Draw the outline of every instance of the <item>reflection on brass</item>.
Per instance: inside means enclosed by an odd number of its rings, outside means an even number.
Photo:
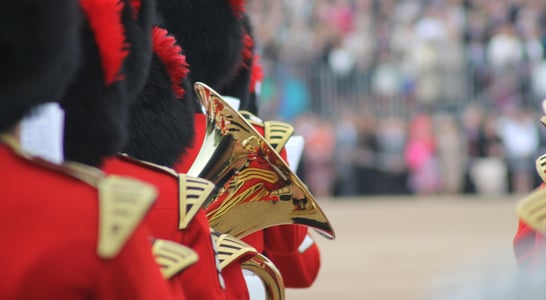
[[[260,254],[258,254],[242,264],[242,268],[250,271],[258,275],[264,284],[266,292],[266,300],[280,300],[285,299],[285,289],[282,276],[280,272],[272,262],[266,257]]]
[[[198,261],[198,254],[190,248],[171,241],[157,239],[153,241],[152,252],[156,261],[160,268],[161,273],[165,279],[170,279],[177,274],[192,265]]]
[[[293,173],[285,162],[269,143],[236,111],[231,108],[215,91],[201,83],[195,83],[195,89],[199,99],[206,111],[207,124],[205,136],[198,157],[188,172],[189,175],[202,177],[215,183],[219,189],[217,197],[206,206],[207,216],[212,227],[218,231],[241,238],[261,229],[282,224],[299,224],[312,227],[328,238],[333,239],[335,235],[332,226],[303,182]]]

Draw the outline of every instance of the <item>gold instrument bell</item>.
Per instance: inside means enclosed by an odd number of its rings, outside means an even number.
[[[312,227],[328,239],[332,239],[336,236],[329,221],[305,185],[273,148],[242,115],[225,102],[219,94],[205,84],[197,82],[194,86],[197,95],[205,110],[207,122],[205,136],[198,156],[188,172],[188,175],[205,178],[215,183],[218,189],[217,196],[204,205],[210,225],[217,231],[241,238],[262,229],[283,224],[298,224]],[[253,164],[261,164],[262,168],[254,168]]]

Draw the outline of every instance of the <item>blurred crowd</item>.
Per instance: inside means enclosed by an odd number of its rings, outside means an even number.
[[[434,193],[486,193],[527,192],[539,182],[535,169],[535,158],[546,150],[546,133],[538,120],[542,112],[540,101],[546,97],[546,2],[537,0],[288,0],[279,1],[251,0],[250,8],[258,50],[262,57],[266,77],[263,83],[261,108],[264,115],[273,115],[294,123],[298,132],[306,137],[307,145],[301,172],[310,187],[318,196],[401,193],[429,194]]]

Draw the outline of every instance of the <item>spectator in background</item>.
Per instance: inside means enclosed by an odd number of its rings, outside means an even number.
[[[329,197],[333,195],[333,191],[335,178],[334,158],[335,142],[336,137],[333,129],[329,122],[322,120],[318,117],[311,115],[306,115],[305,117],[298,120],[296,126],[296,130],[305,138],[305,145],[303,157],[304,169],[304,180],[309,187],[310,191],[318,198],[325,197]]]
[[[457,190],[457,167],[465,166],[464,192],[501,193],[526,185],[522,179],[506,182],[507,173],[505,140],[499,136],[498,117],[507,108],[525,105],[538,109],[538,101],[546,96],[546,67],[544,46],[546,42],[546,2],[537,0],[487,0],[483,1],[429,0],[289,0],[275,1],[249,0],[249,11],[255,25],[257,51],[262,54],[265,74],[261,112],[264,118],[292,119],[310,110],[335,128],[351,128],[347,120],[336,120],[341,108],[366,106],[367,113],[353,124],[358,132],[354,166],[357,174],[359,194],[387,192],[378,182],[388,177],[390,160],[381,159],[402,143],[410,149],[418,148],[411,133],[409,140],[392,144],[395,134],[389,121],[394,116],[400,116],[401,127],[408,128],[412,117],[425,107],[432,117],[437,114],[454,114],[453,119],[463,119],[458,128],[463,134],[467,152],[460,152],[460,164],[456,165],[448,159],[455,136],[439,135],[430,153],[436,160],[438,174],[446,174],[432,190],[451,192]],[[477,120],[467,122],[466,107],[475,103],[486,112],[478,114]],[[447,132],[456,131],[452,123],[441,116],[439,125]],[[404,166],[414,168],[416,160],[409,159]],[[343,155],[336,155],[336,168],[339,160],[348,159]],[[338,167],[339,175],[348,170]],[[528,162],[534,162],[534,153]],[[351,138],[342,137],[346,143]]]
[[[344,196],[351,196],[357,194],[357,180],[354,166],[357,144],[357,140],[358,134],[356,126],[356,120],[357,118],[351,110],[344,110],[339,117],[335,130],[336,143],[335,152],[335,182],[336,188],[335,195]]]
[[[437,150],[442,182],[441,187],[442,192],[449,194],[461,193],[463,186],[463,181],[465,169],[465,165],[461,163],[467,160],[466,153],[466,146],[464,142],[464,137],[460,129],[457,120],[452,116],[447,114],[443,114],[434,119],[435,127],[434,134],[437,141]]]
[[[406,162],[409,169],[409,186],[412,191],[417,194],[422,195],[434,194],[440,191],[440,174],[436,152],[437,143],[434,136],[432,119],[429,114],[421,113],[411,121],[408,134],[408,142],[406,147],[405,156]]]
[[[379,194],[405,194],[409,193],[407,182],[408,175],[404,157],[404,153],[407,137],[407,130],[405,122],[396,116],[386,118],[382,118],[378,120],[377,129],[377,168],[379,172],[377,177],[379,182],[375,185]]]
[[[377,120],[373,115],[364,110],[362,110],[357,121],[357,141],[355,163],[356,172],[358,183],[358,195],[374,194],[379,179],[376,170],[376,154],[378,150],[378,145],[376,132],[377,124]]]
[[[507,178],[508,172],[506,162],[504,145],[498,131],[498,119],[496,114],[488,113],[481,121],[479,125],[478,138],[475,145],[476,155],[471,164],[470,171],[470,176],[478,194],[490,194],[497,195],[505,193],[510,190],[510,183]]]
[[[505,114],[500,120],[499,127],[499,133],[502,139],[506,154],[513,191],[517,193],[524,193],[528,192],[533,188],[535,167],[535,156],[538,150],[539,142],[538,124],[527,109],[519,109],[514,107]]]

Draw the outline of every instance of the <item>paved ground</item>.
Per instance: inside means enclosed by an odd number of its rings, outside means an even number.
[[[331,242],[315,234],[322,252],[322,268],[316,283],[309,289],[287,291],[287,299],[307,300],[334,299],[376,299],[380,300],[447,299],[469,287],[488,287],[492,278],[513,276],[516,272],[511,244],[517,223],[515,212],[516,197],[508,197],[492,199],[482,198],[442,197],[438,198],[368,198],[319,201],[336,229],[337,239]]]

